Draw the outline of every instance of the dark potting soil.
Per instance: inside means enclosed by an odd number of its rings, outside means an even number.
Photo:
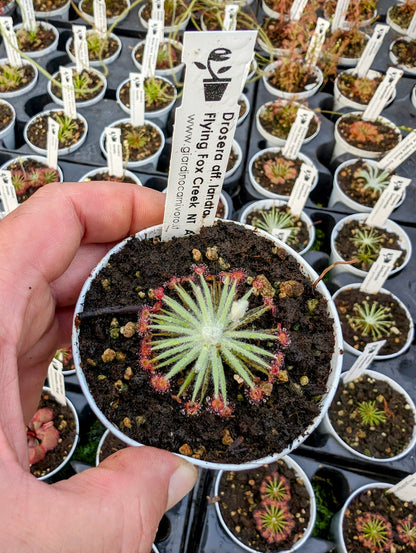
[[[309,523],[310,517],[310,496],[303,482],[293,469],[288,466],[282,459],[274,463],[251,470],[234,472],[224,472],[221,479],[219,490],[219,505],[222,516],[228,528],[241,542],[259,552],[276,552],[289,550],[303,535]],[[268,543],[256,527],[256,522],[253,515],[256,511],[263,509],[262,500],[261,486],[268,476],[272,478],[275,477],[277,483],[282,482],[282,491],[286,498],[278,505],[286,511],[286,528],[293,525],[287,536],[281,535],[272,543]],[[289,487],[289,494],[286,492]]]
[[[52,11],[60,8],[64,6],[68,1],[69,0],[33,0],[33,3],[35,11],[45,12],[48,11]]]
[[[369,294],[362,292],[357,288],[351,288],[341,292],[334,300],[341,322],[343,337],[346,342],[359,351],[363,351],[367,343],[385,339],[386,343],[379,352],[378,355],[386,355],[394,353],[400,350],[404,345],[407,339],[410,326],[406,312],[391,295],[379,292],[378,294]],[[371,306],[376,302],[377,308],[383,308],[387,311],[384,315],[384,319],[394,324],[379,336],[373,336],[370,331],[365,334],[356,327],[355,323],[351,321],[351,317],[355,317],[357,312],[353,305],[357,304],[362,305],[365,300]]]
[[[215,462],[245,462],[281,451],[303,433],[320,411],[319,402],[327,390],[327,382],[334,345],[333,322],[326,314],[326,302],[299,270],[295,260],[268,240],[238,225],[219,221],[212,227],[204,227],[200,234],[163,242],[157,240],[129,240],[121,252],[115,254],[93,282],[85,299],[84,314],[78,315],[82,364],[91,394],[104,415],[127,435],[139,442]],[[275,313],[268,311],[257,322],[257,327],[272,328],[280,321],[289,334],[291,342],[285,350],[284,364],[266,402],[252,403],[244,400],[244,392],[228,366],[223,367],[230,383],[227,387],[227,399],[234,408],[233,417],[220,417],[203,405],[200,415],[184,415],[182,400],[171,393],[160,394],[149,384],[149,373],[142,369],[139,354],[144,345],[137,332],[127,339],[121,333],[117,336],[114,330],[116,323],[121,328],[129,322],[135,323],[142,308],[153,304],[155,300],[152,290],[161,286],[173,277],[192,276],[196,252],[200,252],[209,274],[219,274],[227,268],[245,268],[249,277],[264,275],[277,291],[284,289],[287,281],[297,280],[304,288],[300,296],[276,295],[277,309]],[[109,349],[119,353],[109,362],[103,362],[102,354]],[[261,297],[251,295],[253,305],[263,304]],[[182,375],[172,386],[172,393],[177,392],[177,384],[184,380]],[[243,290],[251,290],[251,284],[242,281]],[[175,296],[174,292],[167,287],[164,293]],[[210,384],[205,397],[212,395]]]
[[[308,243],[310,238],[308,229],[306,223],[302,221],[299,217],[293,215],[289,226],[294,227],[286,242],[288,245],[298,252],[304,249]],[[250,212],[247,216],[247,224],[257,227],[259,221],[264,221],[262,214],[271,212],[272,208],[264,208],[262,209],[257,209]],[[290,209],[285,205],[280,206],[275,206],[274,209],[281,214],[290,214]],[[275,230],[281,230],[279,228]]]
[[[246,102],[242,99],[241,98],[238,102],[240,109],[238,118],[241,119],[245,114],[247,110],[247,106]]]
[[[408,41],[401,39],[393,44],[392,50],[393,54],[397,57],[400,64],[406,65],[412,67],[416,67],[416,40],[412,40]]]
[[[399,267],[404,263],[406,252],[401,243],[400,238],[396,233],[388,231],[379,227],[372,227],[356,220],[350,220],[343,225],[338,234],[335,240],[336,249],[342,258],[347,262],[357,257],[358,261],[352,266],[368,272],[373,264],[377,259],[381,248],[387,248],[401,251],[402,253],[396,261],[394,268]],[[373,244],[370,249],[367,241],[362,241],[358,244],[353,242],[359,239],[359,233],[365,233],[366,237],[371,236],[374,240]]]
[[[130,177],[126,175],[124,175],[120,177],[116,177],[111,175],[107,172],[99,172],[101,173],[96,173],[94,176],[88,177],[84,179],[84,182],[95,181],[107,181],[116,182],[131,183],[136,184],[136,182]]]
[[[75,100],[78,102],[82,102],[90,100],[99,95],[103,89],[104,83],[97,71],[84,69],[79,73],[74,69],[72,70],[75,92]],[[52,92],[57,98],[62,99],[62,87],[52,82],[51,89]],[[59,72],[54,75],[55,80],[59,83],[61,83],[61,77]],[[82,84],[77,85],[76,79],[80,79]]]
[[[0,102],[0,131],[1,131],[7,127],[11,122],[13,118],[13,113],[11,108],[6,104],[2,102]]]
[[[391,552],[410,553],[415,552],[416,505],[411,502],[405,502],[401,500],[393,493],[387,493],[387,488],[371,488],[360,493],[350,502],[343,521],[343,535],[346,547],[348,553],[371,553],[381,551]],[[369,538],[365,539],[365,533],[362,526],[369,522],[381,528],[382,539],[379,544]],[[380,536],[380,533],[375,533],[375,536]]]
[[[370,167],[365,160],[360,159],[355,162],[344,167],[338,172],[338,182],[343,192],[353,200],[367,207],[374,207],[381,194],[380,192],[372,188],[364,188],[367,183],[364,177],[360,176],[361,171],[366,170],[367,172]],[[377,176],[383,172],[377,169]],[[389,178],[395,174],[395,172],[389,174]]]
[[[156,128],[149,124],[137,127],[132,126],[129,122],[123,122],[114,126],[121,129],[121,140],[124,160],[133,161],[138,161],[143,160],[151,156],[158,151],[161,145],[162,141],[160,134]],[[128,152],[125,151],[125,144],[128,144],[129,148]],[[104,148],[105,146],[105,139],[104,141]]]
[[[102,461],[114,453],[118,451],[127,447],[126,443],[121,440],[109,432],[106,437],[103,443],[99,453],[99,461]]]
[[[23,89],[30,84],[34,80],[35,76],[35,69],[31,64],[25,63],[20,68],[16,68],[12,67],[8,64],[4,64],[0,65],[0,92],[12,92]],[[11,70],[17,72],[19,76],[19,80],[10,79],[6,76],[6,72],[8,72]]]
[[[382,380],[377,380],[365,374],[351,382],[345,383],[341,379],[328,413],[332,425],[342,440],[354,449],[363,454],[377,458],[390,458],[400,453],[408,446],[413,434],[413,429],[416,423],[413,410],[403,395],[394,389],[386,382]],[[379,412],[379,419],[365,418],[367,403],[374,403],[374,409]],[[373,411],[370,404],[370,412]]]
[[[60,178],[58,173],[55,169],[49,168],[46,164],[34,159],[28,158],[30,159],[22,159],[9,164],[7,168],[12,174],[12,181],[16,190],[17,200],[21,203],[26,200],[38,190],[42,186],[51,182],[59,182]]]
[[[395,128],[378,120],[372,121],[364,121],[359,117],[353,115],[344,117],[339,121],[338,130],[341,136],[351,145],[364,150],[383,153],[388,151],[395,147],[399,142],[400,135]],[[352,133],[351,130],[354,124],[357,128],[357,123],[360,123],[359,127],[356,132]]]
[[[53,31],[45,26],[41,22],[37,23],[37,28],[35,37],[31,36],[31,34],[26,30],[22,28],[16,31],[16,35],[18,43],[19,48],[24,52],[30,52],[39,51],[44,49],[51,45],[55,39],[55,35]]]
[[[175,90],[173,86],[165,80],[157,77],[153,78],[155,85],[163,87],[159,97],[155,98],[150,94],[146,93],[146,83],[145,86],[145,111],[152,112],[163,109],[171,103],[175,96]],[[120,101],[128,108],[130,108],[130,81],[128,81],[120,88]],[[151,82],[151,80],[147,78],[146,82]]]
[[[127,8],[127,4],[126,0],[106,0],[106,14],[107,18],[115,17],[119,15]],[[82,5],[82,8],[85,13],[91,16],[93,15],[93,0],[85,0]]]
[[[358,78],[356,74],[343,72],[338,76],[337,85],[342,94],[348,99],[366,106],[373,96],[378,86],[381,82],[383,78],[382,76],[374,78],[362,77],[364,78]]]
[[[46,150],[47,141],[48,117],[50,117],[59,123],[59,119],[66,119],[63,111],[61,110],[54,112],[49,112],[43,115],[40,115],[34,119],[27,129],[27,137],[32,144]],[[71,120],[74,127],[71,132],[59,139],[59,149],[67,148],[77,143],[81,138],[85,131],[85,123],[80,119],[76,118]]]
[[[165,26],[172,26],[181,22],[182,17],[187,9],[187,6],[183,2],[179,1],[172,4],[175,8],[174,11],[166,9],[166,3],[165,6],[165,17],[164,22]],[[142,18],[146,21],[150,20],[152,9],[152,1],[148,1],[145,6],[141,13]]]
[[[35,464],[30,467],[31,472],[34,476],[39,477],[46,475],[56,468],[65,460],[68,455],[76,437],[76,422],[73,413],[69,407],[60,405],[49,393],[44,391],[39,404],[38,409],[46,407],[52,409],[54,416],[53,420],[55,428],[58,430],[60,436],[58,444],[54,449],[47,452],[44,459]]]
[[[182,53],[181,49],[168,41],[163,41],[159,46],[158,55],[156,65],[156,70],[161,70],[168,69],[176,67],[181,63],[181,59]],[[136,49],[135,54],[135,58],[139,64],[142,64],[144,49],[144,43]]]
[[[111,36],[104,39],[104,47],[103,44],[103,40],[95,33],[87,33],[87,43],[89,41],[93,42],[95,36],[99,42],[99,46],[98,50],[92,49],[90,46],[88,49],[88,56],[90,61],[105,60],[115,54],[119,48],[119,44],[116,39]],[[73,39],[71,39],[69,50],[74,57],[75,53]]]
[[[300,158],[290,160],[284,156],[283,156],[281,152],[267,152],[257,157],[252,166],[253,175],[257,182],[265,189],[277,194],[289,196],[293,188],[303,162]],[[289,166],[293,175],[287,176],[276,177],[273,182],[265,173],[265,164],[270,161],[276,162],[278,160],[283,160],[290,165]]]

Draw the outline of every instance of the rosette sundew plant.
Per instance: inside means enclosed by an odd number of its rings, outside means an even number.
[[[395,322],[392,317],[390,308],[380,305],[376,300],[370,304],[366,299],[361,303],[355,303],[353,307],[353,315],[347,315],[349,325],[355,330],[365,336],[371,335],[372,339],[375,341],[382,339],[389,334],[391,328],[395,326]]]
[[[265,174],[273,184],[284,184],[286,180],[291,179],[296,179],[298,174],[296,167],[293,161],[286,159],[283,157],[278,157],[280,158],[267,160],[264,164],[264,172]]]
[[[37,411],[29,423],[27,429],[27,440],[29,452],[29,463],[32,465],[44,459],[47,452],[53,449],[57,446],[59,439],[59,431],[55,428],[53,418],[53,411],[48,408],[42,408]]]
[[[290,512],[286,502],[280,502],[266,498],[253,513],[253,516],[256,523],[256,528],[264,539],[271,544],[277,544],[285,540],[290,536],[295,524],[293,516]]]
[[[276,471],[271,474],[266,476],[261,485],[260,490],[260,495],[262,500],[269,499],[274,500],[278,502],[287,502],[291,497],[290,486],[288,481],[283,475],[279,475]]]
[[[381,553],[385,551],[390,552],[393,544],[392,535],[392,527],[390,522],[386,518],[379,514],[375,513],[366,512],[356,518],[357,539],[370,551],[376,553]]]
[[[367,168],[359,172],[358,176],[364,179],[366,183],[362,186],[365,190],[370,189],[376,193],[381,194],[389,184],[391,176],[388,171],[378,169],[378,168],[368,164]]]
[[[374,401],[366,401],[358,403],[358,413],[363,424],[367,425],[372,427],[386,421],[386,412],[383,410],[377,409],[376,402]]]

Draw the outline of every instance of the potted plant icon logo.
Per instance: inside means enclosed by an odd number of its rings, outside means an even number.
[[[216,48],[209,53],[206,65],[200,62],[194,62],[197,67],[202,70],[207,70],[211,76],[210,78],[203,79],[205,101],[209,102],[214,101],[221,101],[224,93],[231,79],[231,78],[224,77],[219,76],[230,70],[232,66],[221,66],[218,70],[214,71],[212,65],[215,61],[220,63],[228,61],[231,51],[226,48]]]

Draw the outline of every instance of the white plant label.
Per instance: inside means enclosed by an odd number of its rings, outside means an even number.
[[[375,357],[386,342],[386,340],[381,340],[374,342],[368,343],[365,347],[363,351],[351,367],[346,373],[343,379],[344,384],[351,382],[359,378],[363,373],[370,365]]]
[[[416,151],[416,131],[412,131],[395,147],[385,156],[377,163],[378,168],[384,170],[392,172],[404,161],[411,155]]]
[[[366,277],[360,287],[360,292],[371,294],[377,294],[387,279],[397,260],[402,254],[402,250],[397,250],[385,248],[382,248],[377,259],[373,264]]]
[[[307,65],[316,65],[318,60],[320,56],[321,50],[325,39],[326,33],[329,27],[329,22],[322,18],[318,18],[316,26],[313,34],[305,57],[305,61]]]
[[[274,237],[283,242],[286,243],[291,233],[291,229],[285,228],[284,229],[278,228],[272,228],[271,233]]]
[[[66,405],[65,389],[65,385],[64,376],[62,372],[63,366],[62,362],[55,358],[54,358],[48,367],[48,371],[47,375],[48,379],[48,383],[55,400],[60,404],[64,406]]]
[[[88,51],[87,38],[86,27],[82,25],[73,25],[72,28],[73,34],[74,54],[75,56],[76,72],[79,73],[84,69],[88,69],[90,67]]]
[[[106,147],[108,166],[110,175],[116,177],[123,177],[123,160],[121,138],[121,129],[114,127],[105,127],[105,133]]]
[[[14,67],[22,67],[22,59],[19,53],[17,40],[15,32],[13,28],[13,21],[12,17],[4,16],[0,18],[0,26],[1,32],[4,38],[4,44],[9,64]]]
[[[290,210],[293,215],[299,217],[309,196],[312,185],[317,175],[317,168],[306,163],[303,163],[301,167],[297,178],[294,185],[287,204]]]
[[[148,30],[146,36],[143,54],[142,65],[142,73],[145,78],[154,76],[156,68],[159,46],[161,39],[161,31],[163,34],[163,27],[161,22],[149,18],[148,25]]]
[[[19,206],[18,202],[15,189],[12,183],[12,176],[10,171],[6,170],[0,170],[0,196],[2,201],[5,214],[9,213]]]
[[[295,121],[291,128],[288,136],[282,151],[282,155],[287,158],[292,160],[297,158],[304,139],[309,128],[310,122],[314,115],[313,111],[309,109],[299,108],[296,117]]]
[[[416,499],[416,472],[406,477],[398,483],[386,490],[386,493],[392,493],[402,501],[407,502],[414,502]]]
[[[208,31],[195,33],[189,32],[184,34],[183,60],[186,65],[182,104],[176,109],[165,213],[162,234],[163,240],[198,232],[202,226],[212,225],[214,221],[234,136],[240,108],[238,102],[246,75],[247,64],[252,60],[257,31]]]
[[[385,36],[391,26],[383,24],[377,24],[375,27],[374,33],[372,34],[370,39],[367,43],[365,48],[353,72],[355,74],[360,78],[365,77],[373,62],[380,48]]]
[[[362,115],[362,119],[366,121],[373,121],[377,119],[381,113],[394,92],[397,83],[403,74],[403,70],[392,67],[391,66],[387,71],[385,76],[377,88],[367,107]]]
[[[415,12],[410,23],[406,33],[408,37],[409,37],[412,39],[416,39],[416,12]]]
[[[308,0],[294,0],[290,10],[290,20],[299,20],[308,2]]]
[[[105,0],[93,0],[94,24],[96,30],[102,37],[106,34],[107,30],[107,24],[106,5]]]
[[[28,31],[36,31],[37,25],[34,8],[32,0],[20,0],[19,4],[22,14],[23,28]]]
[[[62,88],[62,96],[64,107],[64,112],[66,116],[72,119],[76,118],[76,110],[75,93],[73,81],[73,72],[71,68],[60,66],[60,73]]]
[[[142,74],[138,73],[129,73],[130,83],[130,90],[129,94],[130,106],[130,120],[131,124],[135,127],[144,125],[145,117],[145,102],[144,79]]]
[[[333,33],[338,29],[343,27],[345,19],[349,6],[350,0],[337,0],[335,12],[332,20],[331,27],[331,33]]]
[[[59,123],[52,118],[48,116],[47,142],[47,163],[49,167],[56,169],[57,167],[58,156],[59,142],[59,135],[58,137],[59,129]]]
[[[165,15],[164,4],[164,0],[156,0],[152,2],[152,6],[151,19],[155,21],[159,21],[163,23],[164,24]]]
[[[394,175],[393,175],[390,180],[389,184],[380,196],[366,220],[367,225],[375,227],[382,227],[387,220],[402,197],[405,189],[410,183],[411,179]]]
[[[223,31],[235,31],[237,24],[237,16],[239,9],[239,4],[225,4],[225,11],[223,23]]]

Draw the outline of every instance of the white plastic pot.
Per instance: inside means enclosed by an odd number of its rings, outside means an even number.
[[[164,35],[174,33],[178,31],[184,31],[189,23],[190,17],[190,12],[183,21],[178,25],[169,25],[164,27]],[[138,15],[140,23],[145,29],[148,29],[148,21],[141,16],[146,5],[142,5],[139,10]]]
[[[178,80],[181,75],[185,65],[182,61],[178,65],[164,69],[155,69],[155,73],[157,76],[168,77],[174,75]],[[137,50],[145,44],[145,40],[140,40],[137,44],[132,51],[131,56],[134,64],[141,73],[142,70],[142,64],[137,61],[136,56]],[[182,44],[178,41],[167,38],[163,40],[173,45],[177,48],[182,52],[183,48]]]
[[[54,33],[55,37],[52,43],[44,49],[30,52],[30,50],[24,53],[31,58],[38,58],[46,55],[56,51],[58,46],[59,36],[58,30],[51,24],[47,22],[42,21],[37,23],[41,25],[41,26],[50,30]],[[16,32],[22,28],[23,24],[21,23],[14,26],[14,31]]]
[[[398,40],[409,42],[415,42],[415,40],[407,36],[404,36],[392,42],[389,47],[389,54],[391,62],[396,66],[401,69],[406,73],[410,75],[416,75],[416,60],[414,60],[414,65],[408,65],[399,63],[397,56],[393,52],[393,47]]]
[[[346,97],[341,91],[338,86],[339,74],[334,83],[334,99],[333,110],[338,111],[344,108],[350,108],[354,110],[359,110],[364,111],[368,104],[363,104],[352,100]],[[384,75],[377,71],[373,70],[369,70],[366,75],[367,78],[374,79],[377,77],[381,77]],[[392,103],[396,96],[396,89],[387,103],[385,107],[386,107]],[[353,68],[340,72],[350,74],[354,72]]]
[[[134,168],[143,167],[149,165],[156,168],[160,155],[164,147],[165,143],[165,139],[164,134],[160,127],[151,121],[145,119],[144,123],[149,125],[155,128],[158,132],[161,138],[161,144],[158,150],[154,154],[149,157],[139,161],[129,161],[125,164],[127,168]],[[105,136],[105,129],[100,136],[99,142],[100,148],[104,156],[107,157],[107,153],[104,146]],[[109,127],[114,127],[122,123],[130,123],[130,119],[127,118],[114,121]]]
[[[269,83],[267,75],[273,71],[279,66],[280,62],[277,61],[270,64],[265,68],[264,73],[265,73],[262,79],[265,89],[274,96],[289,100],[296,100],[309,98],[318,92],[323,82],[323,74],[320,68],[314,65],[313,67],[315,78],[314,82],[307,86],[303,92],[287,92],[276,88]]]
[[[235,139],[233,139],[232,148],[232,152],[237,155],[237,158],[233,166],[230,170],[225,173],[224,178],[224,183],[225,183],[229,182],[239,167],[241,165],[243,156],[241,147]]]
[[[237,122],[237,126],[242,124],[244,122],[248,115],[250,111],[250,102],[247,96],[244,93],[240,95],[239,101],[242,101],[245,105],[246,109],[244,114],[238,118]]]
[[[0,131],[0,139],[3,143],[4,147],[7,149],[15,149],[16,142],[15,141],[15,131],[16,113],[14,107],[8,102],[4,100],[0,100],[0,104],[6,104],[11,110],[12,114],[12,118],[8,125],[4,129]]]
[[[247,216],[254,211],[262,209],[269,209],[274,206],[279,207],[287,204],[287,200],[278,200],[267,199],[263,200],[259,200],[249,203],[241,212],[238,219],[242,224],[247,224]],[[309,240],[307,245],[302,250],[298,252],[300,256],[303,255],[311,248],[313,243],[315,239],[315,227],[312,221],[308,215],[303,211],[302,212],[299,217],[302,222],[306,224],[309,234]]]
[[[37,82],[38,78],[38,70],[34,64],[24,59],[22,59],[23,65],[31,65],[34,70],[34,78],[24,87],[17,90],[12,91],[8,92],[0,92],[0,98],[5,99],[9,99],[26,94],[32,90],[35,86]],[[0,58],[0,65],[4,65],[9,63],[7,58]]]
[[[52,109],[38,114],[32,117],[26,124],[24,128],[23,135],[25,141],[32,150],[46,157],[46,148],[41,148],[31,143],[28,138],[27,133],[28,129],[33,122],[37,119],[45,115],[55,112],[62,111],[61,109]],[[83,134],[77,142],[69,147],[63,148],[58,149],[58,156],[62,156],[67,155],[75,151],[80,148],[85,141],[87,136],[88,130],[88,123],[84,116],[77,112],[76,118],[82,121],[84,125],[85,130]]]
[[[334,350],[331,361],[331,366],[327,384],[327,394],[323,396],[320,405],[321,410],[312,423],[287,447],[283,450],[274,454],[242,464],[215,463],[184,456],[187,461],[204,468],[216,470],[244,470],[272,462],[285,456],[302,443],[315,429],[321,421],[333,398],[340,373],[342,364],[342,338],[341,329],[335,306],[324,283],[320,281],[316,287],[316,291],[326,299],[327,303],[328,316],[333,320],[334,338]],[[79,334],[78,315],[82,312],[86,295],[93,281],[107,264],[111,255],[120,251],[132,237],[128,237],[109,251],[93,270],[83,286],[74,311],[75,315],[72,336],[72,348],[74,361],[81,388],[91,408],[102,424],[120,439],[129,445],[142,445],[121,432],[117,427],[106,418],[98,407],[89,389],[88,384],[82,369],[83,365],[78,342]],[[258,229],[254,232],[280,247],[286,249],[289,253],[300,266],[302,271],[311,282],[315,282],[318,277],[317,273],[309,266],[301,256],[268,234]],[[140,240],[161,236],[162,225],[156,225],[138,233],[134,236]],[[242,224],[229,221],[228,225],[240,225]]]
[[[373,379],[386,382],[390,387],[402,395],[405,401],[410,407],[413,413],[414,420],[413,433],[409,443],[403,451],[392,457],[380,458],[366,455],[349,446],[339,435],[334,428],[331,422],[328,412],[325,415],[320,427],[320,431],[331,435],[339,444],[356,457],[369,461],[377,463],[388,463],[396,461],[404,457],[413,449],[416,444],[416,408],[414,402],[406,391],[394,380],[379,372],[366,369],[362,375],[367,375]],[[345,372],[340,376],[342,381],[347,373],[347,372]],[[383,439],[380,435],[380,442]]]
[[[100,173],[106,172],[110,171],[108,167],[100,167],[89,171],[82,176],[79,180],[79,182],[83,182],[88,178],[94,177],[96,175]],[[134,180],[137,185],[142,186],[142,184],[140,180],[135,174],[130,171],[126,170],[123,171],[125,177],[126,176]]]
[[[273,101],[264,104],[259,107],[256,113],[256,127],[258,131],[261,135],[266,141],[266,145],[268,148],[273,147],[282,147],[286,144],[286,139],[280,138],[270,133],[265,129],[261,123],[260,118],[265,109],[271,104],[273,104]],[[317,123],[317,130],[310,136],[304,139],[302,144],[305,144],[313,140],[319,133],[321,124],[318,118],[315,116]],[[290,100],[282,100],[282,103],[288,103]],[[300,103],[294,102],[299,107],[303,107]]]
[[[297,550],[305,544],[306,540],[310,537],[314,527],[316,518],[316,503],[314,491],[310,481],[303,469],[290,456],[286,456],[281,459],[290,468],[295,471],[296,475],[304,484],[309,496],[309,514],[310,516],[308,524],[301,538],[296,541],[290,549],[279,549],[279,553],[290,553]],[[221,499],[215,502],[215,506],[216,514],[224,531],[237,546],[251,553],[262,553],[257,550],[250,547],[240,540],[237,537],[230,529],[227,525],[222,515],[220,507]],[[220,497],[220,492],[221,480],[224,474],[224,470],[220,470],[216,478],[214,493],[215,497]]]
[[[331,161],[332,161],[343,154],[348,153],[355,157],[363,157],[369,159],[378,159],[388,151],[373,151],[351,145],[341,135],[338,130],[339,124],[343,119],[352,115],[362,116],[362,112],[353,111],[341,116],[336,123],[334,132],[335,144]],[[402,138],[400,130],[393,122],[383,116],[379,116],[377,120],[394,128],[400,142]]]
[[[47,158],[42,156],[34,155],[28,155],[24,154],[13,158],[4,163],[1,167],[0,170],[8,170],[9,166],[20,159],[24,161],[29,159],[37,161],[42,163],[48,166]],[[63,182],[64,179],[62,170],[58,165],[55,170],[56,170],[59,176],[59,182]]]
[[[253,155],[249,162],[249,166],[248,168],[250,181],[255,190],[259,193],[266,198],[276,199],[283,200],[288,200],[288,196],[283,195],[274,193],[264,188],[255,178],[253,172],[253,165],[257,158],[265,154],[269,153],[273,153],[277,154],[281,153],[282,148],[278,147],[270,147],[262,150]],[[309,157],[304,154],[300,152],[298,155],[298,159],[305,163],[309,165],[314,166],[313,161]],[[311,186],[311,191],[314,189],[318,182],[318,173]]]
[[[108,65],[114,62],[119,56],[122,48],[122,44],[120,39],[115,33],[110,33],[109,38],[116,40],[118,44],[118,48],[116,52],[110,56],[101,60],[90,60],[89,63],[91,67],[99,67],[103,64]],[[66,52],[72,63],[76,63],[75,56],[71,52],[71,47],[73,43],[73,37],[70,37],[67,41],[65,47]],[[96,32],[93,30],[87,30],[87,35]]]
[[[150,111],[145,111],[145,117],[149,120],[157,119],[162,125],[166,125],[169,115],[176,101],[177,97],[177,89],[170,80],[166,78],[161,76],[157,76],[157,78],[162,80],[169,84],[174,90],[174,95],[170,103],[163,108],[158,110]],[[121,82],[116,91],[116,99],[117,103],[122,110],[126,113],[130,115],[131,109],[124,104],[121,99],[120,96],[121,89],[128,83],[130,79],[128,78]]]
[[[406,306],[404,304],[398,297],[385,288],[381,288],[379,292],[390,295],[400,306],[406,313],[409,323],[409,329],[406,342],[401,349],[394,353],[383,355],[376,355],[373,359],[383,361],[397,357],[404,353],[410,346],[412,342],[414,334],[414,325],[412,317]],[[344,291],[351,289],[355,289],[359,290],[361,283],[352,283],[338,289],[332,296],[333,300]],[[344,340],[343,341],[343,346],[346,351],[356,356],[360,356],[362,352],[356,349]],[[370,296],[374,296],[375,300],[377,298],[377,294],[367,294]]]
[[[289,57],[291,52],[289,49],[274,47],[270,42],[266,43],[260,36],[257,36],[257,44],[260,49],[265,55],[268,58],[272,57],[275,58]],[[294,48],[295,52],[298,53],[300,52],[298,48]]]
[[[402,248],[405,252],[405,258],[402,265],[393,269],[388,277],[392,276],[400,271],[407,265],[411,258],[412,250],[412,245],[409,237],[403,228],[392,220],[388,219],[381,227],[389,232],[393,232],[399,236],[399,241]],[[345,261],[338,252],[335,244],[339,233],[344,225],[352,221],[357,221],[364,224],[368,216],[367,214],[357,213],[341,218],[334,227],[331,234],[331,252],[329,262],[329,264],[340,261]],[[365,278],[368,272],[360,269],[352,265],[336,265],[331,271],[331,275],[334,276],[343,272],[347,272],[352,274],[361,278]]]
[[[115,16],[111,17],[107,17],[107,25],[111,26],[117,21],[119,24],[128,15],[130,7],[130,0],[126,0],[126,6],[122,14]],[[91,24],[94,24],[94,19],[93,15],[89,15],[84,11],[83,6],[85,0],[80,0],[78,7],[86,21]]]
[[[101,101],[104,97],[106,92],[107,86],[107,80],[103,73],[91,67],[87,71],[96,74],[100,79],[103,84],[102,88],[95,97],[88,100],[82,100],[84,101],[77,100],[76,103],[77,108],[83,108],[91,106],[96,104]],[[64,102],[62,98],[57,97],[52,91],[52,84],[51,80],[48,80],[47,87],[48,94],[50,95],[53,102],[59,105],[63,106]],[[59,76],[59,72],[56,72],[53,76],[54,79],[57,80]],[[68,66],[68,69],[75,71],[75,66]]]
[[[416,109],[416,85],[412,88],[411,97],[411,101],[414,108]]]
[[[408,29],[402,27],[398,24],[393,21],[391,17],[391,11],[393,7],[394,6],[390,6],[386,14],[386,23],[390,26],[393,31],[402,35],[407,35],[407,33]]]
[[[344,192],[339,183],[339,174],[344,168],[357,162],[359,158],[354,158],[345,161],[338,166],[335,172],[333,182],[333,187],[329,201],[328,206],[331,209],[336,203],[340,202],[355,212],[366,213],[370,213],[373,207],[366,206],[352,199]],[[404,190],[401,200],[398,203],[395,208],[396,209],[402,204],[406,196],[406,191]],[[376,167],[377,163],[375,160],[365,159],[367,164]]]
[[[68,0],[64,5],[59,8],[53,10],[47,11],[35,11],[35,15],[36,19],[57,19],[61,20],[68,21],[69,15],[70,1]]]

